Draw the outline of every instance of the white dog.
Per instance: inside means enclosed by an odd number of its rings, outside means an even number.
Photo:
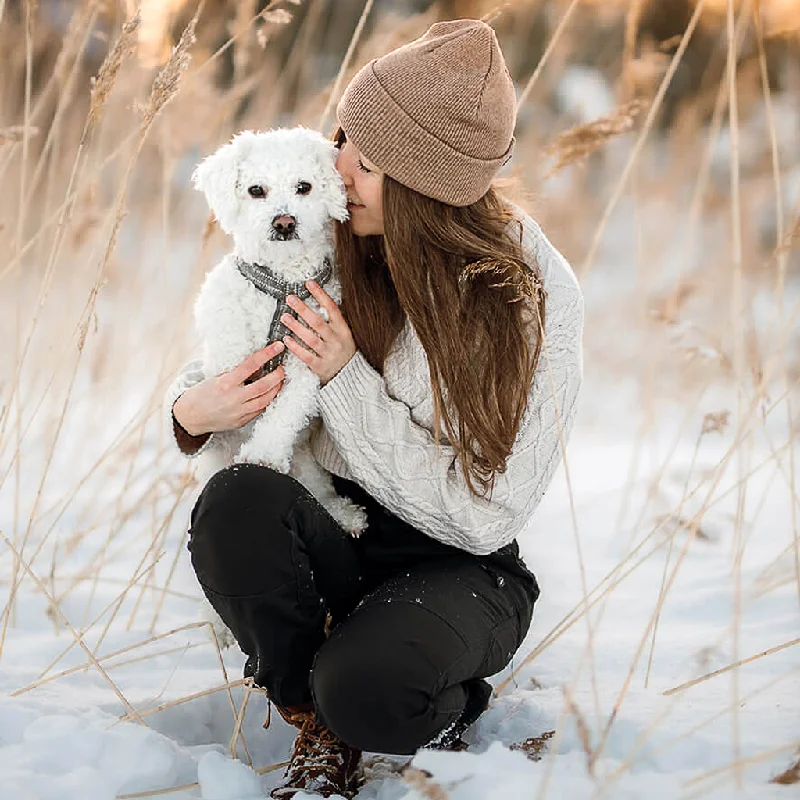
[[[209,377],[232,369],[252,353],[291,332],[279,322],[282,313],[293,313],[285,303],[287,294],[296,294],[325,318],[328,314],[310,297],[304,281],[314,278],[338,304],[342,290],[333,269],[332,221],[347,219],[346,194],[336,167],[336,147],[319,133],[302,128],[273,130],[265,133],[242,132],[197,166],[192,177],[196,188],[203,192],[222,229],[234,239],[234,249],[208,274],[195,305],[195,320],[204,343],[204,372]],[[213,458],[218,469],[235,461],[264,464],[298,479],[345,530],[357,536],[367,525],[365,510],[335,493],[329,474],[318,465],[309,448],[310,423],[318,414],[319,378],[297,357],[285,350],[264,368],[264,373],[283,363],[286,377],[281,391],[258,418],[241,429],[215,434]]]

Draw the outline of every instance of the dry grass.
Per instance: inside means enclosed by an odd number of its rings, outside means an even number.
[[[800,756],[798,756],[790,767],[769,781],[776,784],[787,785],[800,783]]]
[[[408,767],[402,771],[402,780],[417,791],[419,795],[429,800],[448,800],[449,796],[445,788],[440,785],[433,780],[431,774],[423,770],[412,767]]]
[[[491,275],[497,281],[489,284],[489,288],[504,288],[509,287],[514,289],[514,294],[509,302],[513,303],[525,300],[527,298],[537,298],[544,289],[534,274],[521,268],[517,262],[505,259],[485,258],[478,261],[468,264],[462,271],[458,278],[459,286],[466,284],[481,275]]]
[[[800,197],[786,197],[800,163],[782,139],[780,113],[800,79],[795,0],[757,3],[697,0],[680,30],[668,30],[655,19],[651,0],[628,2],[451,0],[410,16],[367,2],[335,5],[329,0],[280,0],[232,5],[221,0],[170,0],[164,3],[85,0],[68,4],[73,18],[59,29],[39,4],[0,2],[0,178],[11,189],[0,197],[0,333],[4,342],[0,388],[0,527],[4,544],[0,606],[0,663],[13,659],[8,633],[26,619],[30,597],[45,597],[54,632],[67,635],[63,649],[19,695],[88,669],[100,675],[127,718],[140,721],[213,692],[227,691],[235,733],[229,749],[252,763],[242,729],[248,693],[238,705],[215,639],[191,640],[206,622],[163,631],[167,603],[190,603],[197,589],[180,577],[189,499],[198,487],[192,469],[177,465],[160,421],[162,391],[193,346],[189,298],[226,243],[187,184],[188,168],[234,131],[295,122],[329,128],[335,103],[351,74],[367,60],[417,35],[441,15],[486,16],[496,28],[517,84],[520,122],[512,174],[544,198],[537,214],[551,237],[577,267],[591,300],[599,278],[613,288],[588,309],[585,359],[589,373],[635,384],[642,411],[628,487],[641,480],[661,402],[683,403],[685,420],[649,475],[655,487],[675,465],[678,441],[696,440],[696,459],[711,438],[726,442],[724,453],[701,481],[693,458],[680,499],[665,513],[655,508],[655,492],[636,509],[622,503],[619,528],[631,530],[628,554],[600,581],[583,581],[583,597],[536,645],[498,692],[579,623],[587,628],[587,647],[564,689],[562,719],[574,719],[590,771],[602,755],[641,662],[654,671],[660,616],[696,540],[715,546],[703,520],[732,496],[738,499],[731,562],[738,586],[737,607],[748,588],[736,570],[749,541],[742,524],[758,514],[750,483],[769,469],[796,496],[794,405],[800,373],[797,294]],[[593,636],[617,587],[628,575],[667,551],[653,615],[636,646],[624,684],[605,710],[595,692],[591,713],[578,706],[574,689],[594,663]],[[120,691],[113,670],[210,644],[217,653],[221,676],[213,687],[140,710]],[[610,112],[579,123],[561,96],[565,76],[575,63],[594,65],[607,84]],[[797,501],[789,519],[792,541],[754,583],[761,593],[800,583]],[[737,653],[739,610],[724,641],[735,644],[727,665],[670,691],[675,704],[688,686],[732,673],[797,643],[795,639],[754,656]],[[463,275],[490,272],[526,296],[540,289],[508,265],[481,261]],[[770,752],[702,775],[690,789],[735,779]],[[425,797],[444,798],[449,792],[420,771],[405,770],[403,779]],[[776,310],[766,327],[749,312],[748,297],[769,291]],[[540,759],[557,737],[533,732],[517,749]],[[604,255],[611,233],[624,242],[633,269]],[[703,406],[705,392],[725,386],[736,396],[730,405]],[[140,643],[122,649],[110,643],[121,627],[141,633]],[[653,731],[644,731],[619,771],[635,766]],[[770,453],[757,462],[751,454],[755,435],[770,436]],[[736,688],[724,713],[735,731],[742,697]],[[669,207],[669,222],[654,228],[647,215]],[[670,260],[663,255],[675,239],[685,239],[686,249]],[[626,201],[637,211],[621,224],[616,215]],[[726,160],[718,158],[722,133],[730,139]],[[79,666],[62,664],[78,650],[85,654]],[[174,646],[157,652],[152,645],[167,637]],[[134,795],[155,797],[194,785]],[[581,553],[581,531],[574,521],[575,547]],[[722,486],[727,470],[737,473],[732,485]],[[797,780],[797,762],[782,774]]]
[[[0,145],[8,144],[21,141],[25,138],[31,138],[39,133],[38,129],[34,127],[26,128],[17,124],[16,126],[10,126],[6,128],[0,129]]]
[[[800,241],[800,216],[794,222],[792,226],[787,232],[782,242],[775,252],[776,256],[782,255],[787,253],[797,246]]]
[[[137,35],[141,20],[138,13],[124,23],[120,34],[103,63],[96,78],[93,78],[90,94],[90,106],[87,118],[87,128],[99,120],[104,106],[116,82],[123,61],[131,54],[135,47]]]
[[[591,122],[570,129],[560,134],[548,149],[548,153],[557,161],[548,174],[547,177],[568,166],[583,162],[593,153],[604,147],[609,141],[632,130],[636,119],[646,106],[642,100],[633,100],[620,107],[610,114]]]
[[[534,737],[530,737],[521,742],[511,744],[509,749],[523,752],[531,761],[541,761],[549,750],[550,741],[555,737],[555,731],[550,730]]]

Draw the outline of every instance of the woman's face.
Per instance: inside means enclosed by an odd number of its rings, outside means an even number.
[[[351,142],[346,141],[341,145],[336,166],[343,179],[346,188],[348,201],[347,207],[350,215],[350,222],[353,233],[358,236],[383,235],[382,183],[383,179],[382,173],[360,153]]]

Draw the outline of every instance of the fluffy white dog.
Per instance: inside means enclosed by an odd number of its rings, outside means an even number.
[[[204,344],[204,372],[209,377],[232,369],[252,353],[291,332],[280,322],[281,313],[293,313],[286,303],[287,294],[295,294],[327,319],[327,314],[310,296],[304,282],[314,278],[337,303],[341,301],[341,288],[333,268],[332,221],[347,219],[346,192],[335,166],[336,150],[332,142],[312,130],[297,128],[263,132],[244,131],[199,164],[192,175],[195,187],[203,192],[222,229],[234,239],[234,249],[207,276],[195,305],[195,320]],[[336,495],[329,474],[318,465],[309,447],[310,423],[318,414],[319,378],[297,357],[286,349],[263,368],[265,373],[284,363],[285,378],[282,390],[261,415],[242,429],[215,434],[211,456],[217,469],[236,461],[267,465],[300,481],[344,529],[356,535],[367,526],[365,510]]]

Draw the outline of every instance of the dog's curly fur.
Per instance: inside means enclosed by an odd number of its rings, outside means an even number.
[[[208,274],[195,305],[195,320],[204,344],[204,371],[208,377],[230,370],[255,351],[266,346],[277,300],[261,291],[239,272],[235,259],[266,266],[286,281],[302,283],[320,270],[327,258],[333,264],[333,221],[347,219],[346,194],[336,167],[336,146],[317,132],[302,128],[258,132],[243,131],[197,166],[192,177],[195,187],[203,192],[222,229],[234,239],[234,249]],[[319,379],[302,361],[287,350],[284,362],[285,376],[283,388],[261,416],[241,429],[215,434],[209,457],[213,471],[235,462],[259,463],[289,474],[301,482],[344,529],[356,535],[367,526],[365,510],[336,495],[329,474],[318,465],[310,450],[310,424],[318,415]],[[335,271],[324,289],[338,303],[341,299],[341,290]],[[293,217],[295,230],[277,229],[272,222],[282,217]],[[310,298],[306,302],[325,317],[327,313]]]

